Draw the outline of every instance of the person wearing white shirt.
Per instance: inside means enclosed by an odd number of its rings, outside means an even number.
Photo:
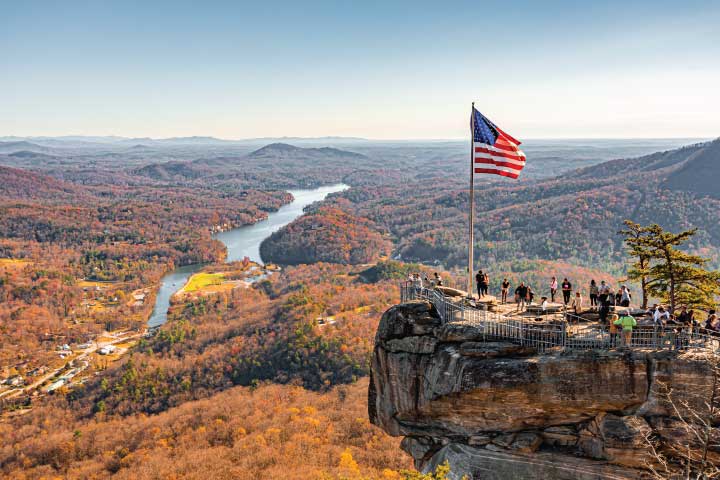
[[[670,318],[669,312],[666,311],[663,306],[659,306],[655,311],[653,315],[653,320],[656,327],[662,328]]]

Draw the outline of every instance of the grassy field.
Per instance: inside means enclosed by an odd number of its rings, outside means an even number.
[[[0,258],[0,268],[7,269],[18,269],[30,264],[32,262],[22,259],[4,258]]]
[[[106,288],[114,286],[117,282],[103,282],[93,281],[81,280],[76,284],[80,287],[86,288],[89,287],[91,288],[94,287]]]
[[[224,274],[220,273],[206,273],[202,272],[193,275],[184,288],[183,291],[189,293],[201,290],[208,287],[222,284],[225,279]]]

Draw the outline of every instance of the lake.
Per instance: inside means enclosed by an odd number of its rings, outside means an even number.
[[[303,214],[304,208],[313,203],[324,199],[329,194],[345,190],[350,187],[344,184],[325,186],[310,190],[289,190],[295,199],[290,203],[283,206],[276,212],[270,213],[267,219],[253,224],[240,227],[216,234],[214,237],[223,243],[227,249],[227,262],[242,260],[246,256],[255,262],[262,263],[259,251],[260,244],[267,237]],[[171,297],[182,288],[192,274],[201,269],[204,265],[197,264],[180,267],[165,275],[162,279],[152,314],[148,322],[148,327],[156,327],[166,322]]]

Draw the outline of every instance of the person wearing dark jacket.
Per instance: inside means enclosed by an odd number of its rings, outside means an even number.
[[[507,296],[510,285],[510,282],[505,278],[502,283],[501,292],[501,300],[503,304],[507,303]]]
[[[528,287],[522,281],[515,291],[515,296],[517,304],[517,308],[516,311],[520,312],[525,308],[526,304],[526,300],[528,293]]]
[[[478,296],[479,298],[483,296],[483,285],[484,275],[482,271],[483,270],[478,270],[477,275],[476,273],[475,277],[477,288]]]
[[[572,285],[566,277],[562,283],[561,287],[563,295],[564,304],[567,305],[570,301],[571,294],[572,290]]]

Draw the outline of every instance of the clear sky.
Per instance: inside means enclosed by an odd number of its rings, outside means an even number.
[[[0,0],[0,135],[113,135],[158,137],[208,135],[226,138],[339,135],[391,139],[467,137],[470,101],[505,130],[519,138],[720,137],[720,1],[481,1],[463,2],[317,1],[80,1]]]

